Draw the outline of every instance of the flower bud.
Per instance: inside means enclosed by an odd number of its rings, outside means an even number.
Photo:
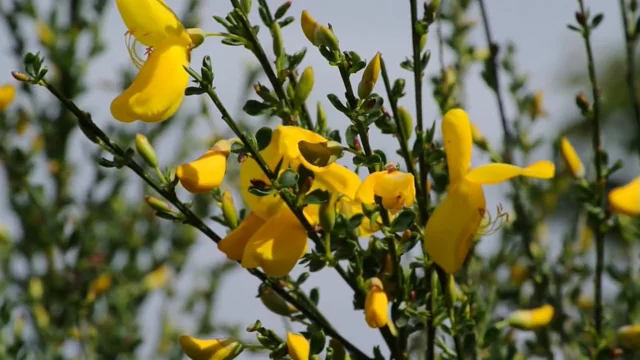
[[[421,35],[419,42],[419,47],[421,53],[424,49],[426,45],[428,38],[428,33],[424,33],[426,34]]]
[[[231,193],[227,190],[225,190],[222,195],[221,207],[222,213],[227,225],[231,229],[235,229],[238,225],[238,217]]]
[[[192,49],[194,49],[200,46],[204,43],[205,39],[205,35],[203,30],[199,28],[191,28],[186,30],[192,42]]]
[[[180,165],[176,169],[176,175],[183,187],[190,192],[195,193],[202,193],[210,191],[215,188],[219,187],[223,180],[226,172],[227,159],[230,152],[230,142],[227,140],[220,140],[208,151],[202,156],[193,162]]]
[[[337,38],[331,29],[330,29],[325,26],[321,25],[315,29],[315,37],[320,45],[324,45],[332,51],[340,51],[338,39]]]
[[[488,150],[488,144],[487,140],[481,132],[474,123],[470,122],[470,125],[472,134],[472,138],[475,145],[484,150]]]
[[[578,179],[584,177],[585,171],[583,164],[580,159],[575,150],[571,144],[566,137],[562,137],[560,145],[561,154],[570,172],[574,178]]]
[[[588,111],[589,110],[591,105],[590,104],[584,93],[580,92],[576,97],[575,102],[576,100],[576,104],[580,110],[584,113]]]
[[[16,91],[15,87],[10,84],[6,84],[8,85],[0,86],[0,112],[4,111],[15,99]],[[28,76],[26,80],[21,80],[23,75],[26,77],[24,74],[12,72],[13,77],[21,81],[28,81]]]
[[[198,339],[184,335],[180,337],[180,344],[183,351],[191,360],[230,360],[234,359],[244,351],[244,344],[232,339]]]
[[[247,15],[249,15],[251,11],[252,5],[252,0],[240,0],[240,6],[242,11]]]
[[[294,360],[308,360],[310,352],[310,345],[307,339],[303,336],[299,334],[294,334],[290,332],[287,332],[287,341],[288,353],[290,357]]]
[[[317,104],[316,121],[316,131],[319,133],[323,133],[327,128],[327,121],[326,114],[322,105],[319,101]]]
[[[322,204],[321,205],[319,211],[319,221],[321,226],[325,233],[330,233],[335,225],[336,211],[337,193],[332,192],[328,201]]]
[[[533,119],[540,117],[544,117],[548,116],[546,111],[543,107],[543,95],[542,91],[537,91],[533,96],[533,98],[531,104],[531,114]]]
[[[618,187],[610,191],[608,198],[611,208],[618,213],[631,216],[636,216],[640,215],[640,177],[636,177],[633,181],[623,186]]]
[[[365,69],[362,77],[360,82],[358,86],[358,95],[360,99],[364,99],[368,97],[372,92],[375,86],[379,76],[381,65],[380,53],[378,52],[369,63]]]
[[[296,87],[294,97],[294,102],[297,107],[303,104],[311,93],[314,83],[314,75],[312,67],[307,67],[303,72]]]
[[[172,210],[169,205],[165,202],[155,197],[151,196],[146,196],[145,198],[145,202],[153,209],[160,212],[171,212]]]
[[[388,304],[389,304],[387,296],[384,290],[382,282],[377,278],[371,278],[369,289],[365,299],[365,319],[369,327],[374,328],[380,328],[385,326],[388,321]]]
[[[529,310],[520,310],[513,313],[510,316],[507,320],[507,323],[512,327],[524,330],[535,330],[547,326],[553,318],[554,314],[554,308],[550,305],[545,305],[541,307]]]
[[[148,165],[154,168],[158,166],[157,156],[153,147],[145,136],[141,134],[136,134],[135,145],[137,150],[140,155]]]
[[[280,57],[283,56],[284,52],[284,44],[280,27],[278,23],[274,22],[271,27],[271,32],[273,40],[273,50],[276,57]]]
[[[50,324],[50,316],[48,312],[45,307],[40,304],[39,304],[34,307],[33,312],[36,323],[39,328],[48,328]]]
[[[399,123],[401,130],[405,136],[406,139],[408,139],[412,136],[413,130],[413,120],[410,114],[406,108],[402,107],[398,107],[397,112],[398,110]]]
[[[617,331],[617,340],[621,347],[632,350],[640,350],[640,325],[628,325],[620,327]]]
[[[37,301],[38,301],[42,298],[44,290],[43,288],[43,284],[40,278],[35,277],[30,279],[29,286],[29,294],[31,298]]]
[[[343,344],[338,340],[334,338],[332,338],[329,342],[329,346],[333,351],[333,355],[332,359],[335,360],[345,360],[349,359],[349,358]]]
[[[13,71],[11,74],[14,79],[21,82],[28,82],[31,80],[30,76],[24,73],[20,72]],[[7,86],[11,86],[12,85],[6,85],[6,86],[0,87],[0,93],[2,89]],[[0,96],[0,100],[2,98],[1,94]],[[1,104],[1,100],[0,102]],[[0,109],[1,111],[1,107]]]
[[[260,299],[264,306],[272,312],[278,315],[285,316],[289,316],[299,311],[298,309],[284,300],[283,298],[271,289],[265,286],[264,288],[260,290]]]

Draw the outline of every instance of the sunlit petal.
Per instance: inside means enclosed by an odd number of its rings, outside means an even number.
[[[132,122],[138,120],[146,122],[157,122],[165,120],[174,114],[182,102],[185,90],[189,81],[189,76],[184,67],[189,65],[189,58],[188,49],[177,44],[173,39],[169,39],[156,49],[152,53],[142,67],[133,83],[119,96],[111,103],[111,114],[118,120],[124,122]]]
[[[469,118],[466,112],[461,109],[452,109],[446,113],[442,121],[442,132],[447,161],[449,172],[449,179],[450,183],[456,183],[462,181],[471,164],[472,148],[472,133]]]
[[[249,240],[265,222],[265,221],[253,212],[249,212],[237,228],[232,231],[223,239],[218,243],[218,249],[224,253],[229,259],[238,261],[242,260],[245,248]]]
[[[277,277],[281,277],[287,275],[293,268],[301,257],[306,253],[307,247],[307,234],[303,226],[291,211],[287,208],[283,208],[278,214],[269,218],[266,222],[249,240],[242,258],[242,265],[247,268],[253,268],[259,266],[270,276]]]
[[[619,213],[631,216],[636,216],[640,215],[640,177],[637,177],[629,183],[623,186],[615,188],[610,192],[608,197],[611,208],[615,211]]]
[[[399,171],[385,171],[385,176],[379,179],[374,186],[374,194],[378,196],[382,199],[382,204],[385,209],[396,211],[400,210],[403,208],[412,206],[415,200],[415,192],[414,177],[412,174]]]
[[[555,170],[554,164],[548,161],[539,161],[525,168],[521,168],[510,164],[498,163],[483,165],[473,169],[466,174],[466,180],[474,183],[488,185],[501,183],[517,176],[525,176],[535,178],[546,179],[553,178]]]
[[[468,182],[464,182],[456,186],[450,186],[446,197],[437,207],[429,219],[424,232],[424,249],[429,255],[433,261],[449,273],[455,273],[463,264],[472,245],[472,241],[482,220],[486,205],[483,191],[481,185]]]
[[[227,159],[230,149],[228,140],[222,140],[215,145],[212,149],[206,152],[203,156],[192,162],[180,165],[176,169],[176,176],[184,188],[193,193],[201,193],[210,191],[215,188],[219,187],[223,180],[226,170]]]
[[[276,131],[279,135],[278,145],[280,154],[284,156],[291,161],[294,167],[296,167],[301,164],[315,173],[326,171],[326,167],[317,166],[308,162],[302,155],[300,149],[300,142],[304,141],[305,142],[315,144],[324,143],[328,141],[327,139],[316,133],[296,126],[283,126],[279,125]]]
[[[584,176],[585,171],[584,166],[580,158],[576,152],[572,145],[566,137],[562,137],[560,145],[561,154],[566,163],[567,167],[568,167],[570,172],[575,178],[579,178]]]
[[[288,353],[290,357],[294,360],[308,360],[310,352],[310,343],[303,335],[287,332],[287,343]]]
[[[117,7],[128,30],[135,37],[138,42],[150,47],[159,47],[164,40],[169,37],[176,37],[181,45],[185,47],[191,45],[191,40],[184,27],[175,14],[167,5],[163,0],[116,0]]]

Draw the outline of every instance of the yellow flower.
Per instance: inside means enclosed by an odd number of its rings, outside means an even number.
[[[92,301],[97,297],[102,294],[106,292],[111,288],[112,284],[112,277],[108,274],[101,274],[100,276],[92,281],[89,286],[89,292],[88,290],[87,300]]]
[[[220,186],[224,178],[226,171],[227,159],[230,152],[230,141],[226,140],[220,140],[207,152],[195,161],[181,165],[176,168],[176,176],[184,188],[192,193],[199,193],[208,192]]]
[[[330,29],[314,20],[307,11],[303,9],[301,16],[301,27],[306,38],[315,46],[327,46],[330,50],[337,51],[339,50],[338,40]]]
[[[192,360],[231,360],[237,357],[244,350],[244,346],[238,341],[231,339],[199,339],[184,335],[180,337],[180,344],[184,353]]]
[[[164,264],[159,267],[145,276],[144,281],[145,287],[149,290],[155,290],[164,287],[171,275],[171,269],[168,265]]]
[[[13,101],[15,98],[16,90],[14,86],[10,84],[5,84],[7,85],[0,86],[0,112],[4,111]]]
[[[369,290],[365,299],[365,319],[369,327],[376,328],[384,327],[388,321],[388,306],[389,302],[381,281],[377,278],[372,278]]]
[[[124,122],[132,122],[138,120],[146,122],[157,122],[165,120],[176,112],[184,97],[184,93],[189,81],[189,76],[183,67],[189,65],[190,52],[193,45],[190,36],[171,9],[162,0],[141,0],[137,1],[117,0],[117,5],[124,22],[128,29],[127,47],[132,60],[140,70],[135,80],[121,95],[114,99],[111,105],[111,114],[118,120]],[[149,58],[145,62],[135,51],[136,41],[151,48]],[[135,40],[131,41],[130,36],[134,36]]]
[[[299,334],[295,334],[287,331],[287,344],[289,356],[294,360],[308,360],[310,352],[310,345],[306,338]]]
[[[247,190],[254,184],[271,184],[254,159],[247,159],[242,163],[240,173],[240,183],[242,196],[251,211],[238,227],[228,234],[218,245],[219,249],[226,254],[229,259],[240,261],[243,267],[248,268],[261,267],[269,276],[280,277],[288,274],[302,256],[307,252],[307,232],[295,215],[277,194],[262,196],[253,195]],[[273,132],[270,144],[259,153],[272,171],[283,158],[281,169],[291,168],[295,170],[301,165],[314,173],[314,180],[310,191],[321,189],[336,194],[341,194],[348,199],[354,199],[356,191],[360,184],[360,179],[356,174],[344,167],[335,163],[324,166],[318,163],[310,163],[307,152],[310,144],[327,144],[328,140],[319,135],[308,130],[290,126],[280,126]],[[311,205],[304,208],[303,214],[313,227],[319,222],[319,205]]]
[[[628,325],[620,327],[617,331],[617,335],[618,343],[624,348],[635,350],[640,350],[640,325],[637,324],[633,325]]]
[[[571,144],[566,137],[562,137],[560,146],[561,154],[570,172],[574,178],[582,178],[585,172],[583,164],[580,159],[575,150]]]
[[[365,69],[361,80],[358,86],[358,94],[359,98],[363,99],[368,97],[371,93],[378,79],[380,71],[381,65],[380,53],[378,52],[374,57],[369,63]]]
[[[431,216],[426,226],[424,234],[424,249],[436,263],[449,273],[454,273],[460,268],[465,260],[475,235],[484,216],[486,204],[482,185],[497,184],[518,176],[524,176],[543,179],[553,178],[555,170],[553,163],[546,161],[540,161],[526,168],[522,168],[512,165],[500,163],[488,164],[471,170],[472,141],[472,133],[468,115],[462,109],[453,109],[446,113],[442,122],[442,131],[444,144],[449,172],[449,184],[446,197],[437,207]]]
[[[545,305],[538,308],[527,310],[519,310],[512,313],[507,320],[507,323],[511,326],[519,329],[528,330],[535,330],[548,325],[554,317],[554,308],[550,305]]]
[[[618,213],[631,216],[636,216],[640,215],[640,176],[625,185],[611,190],[608,197],[611,208]]]
[[[394,166],[389,166],[387,170],[372,173],[363,181],[356,194],[356,198],[363,204],[370,204],[375,203],[375,196],[381,197],[383,207],[388,210],[395,211],[401,210],[404,206],[408,207],[412,206],[415,200],[415,192],[414,177],[412,174],[399,171]]]

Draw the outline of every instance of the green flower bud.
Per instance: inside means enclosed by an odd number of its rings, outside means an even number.
[[[335,35],[332,30],[323,25],[319,25],[315,30],[315,38],[319,45],[327,46],[330,50],[335,51],[340,51],[338,39]]]
[[[312,90],[314,83],[314,75],[312,67],[307,67],[303,72],[295,89],[294,102],[297,107],[304,103],[310,94]]]
[[[372,92],[378,79],[380,71],[381,65],[380,54],[379,51],[369,63],[365,69],[361,80],[358,86],[358,94],[359,98],[363,99],[368,97]]]
[[[326,114],[322,105],[319,101],[317,104],[316,123],[316,131],[319,133],[323,133],[326,131],[327,127],[327,121]]]
[[[333,360],[346,360],[351,359],[345,350],[344,346],[339,340],[332,338],[329,342],[329,346],[333,351]]]
[[[428,38],[428,34],[426,33],[420,37],[419,44],[419,49],[421,53],[424,49],[426,45]]]
[[[249,15],[251,11],[252,5],[252,0],[240,0],[240,6],[242,11],[247,15]]]
[[[275,19],[279,19],[283,17],[286,13],[292,4],[292,2],[291,1],[287,1],[275,10],[274,17]]]
[[[146,163],[148,165],[154,168],[156,168],[158,165],[157,157],[154,149],[145,136],[141,134],[136,135],[135,143],[137,151]]]
[[[331,193],[329,200],[320,206],[319,217],[319,221],[321,226],[325,233],[329,233],[333,228],[335,224],[336,216],[336,211],[337,193]]]
[[[284,55],[284,45],[281,30],[279,24],[276,22],[274,22],[271,27],[271,32],[273,40],[273,51],[276,56],[276,57],[280,57]]]
[[[276,293],[271,289],[265,286],[260,291],[260,299],[267,309],[274,313],[278,315],[285,316],[289,316],[299,311],[293,306],[285,301],[281,296]]]
[[[227,190],[225,190],[222,195],[221,208],[224,218],[229,228],[234,229],[238,226],[238,218],[236,209],[234,205],[233,199],[231,193]]]
[[[399,107],[398,109],[399,125],[401,126],[401,130],[407,139],[408,139],[412,136],[413,130],[413,122],[412,118],[407,109],[403,107]]]
[[[153,209],[159,212],[170,212],[172,211],[169,205],[165,202],[155,197],[151,196],[146,196],[145,198],[145,202]]]
[[[204,43],[205,39],[204,31],[202,29],[198,28],[189,28],[191,29],[187,29],[187,34],[188,33],[192,41],[192,45],[194,49],[198,47]]]

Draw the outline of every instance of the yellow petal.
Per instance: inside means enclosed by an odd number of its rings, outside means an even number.
[[[377,183],[386,175],[387,171],[383,171],[375,172],[367,176],[358,189],[356,193],[356,199],[364,204],[370,204],[375,203],[375,194],[374,189]]]
[[[305,10],[303,10],[301,16],[301,25],[303,32],[305,36],[313,45],[318,46],[318,42],[316,40],[315,32],[318,25],[317,21],[311,17],[309,13]]]
[[[631,216],[636,216],[640,215],[640,176],[625,185],[611,190],[608,197],[611,208],[616,212]]]
[[[470,168],[472,152],[472,133],[469,118],[466,112],[461,109],[452,109],[446,113],[442,121],[442,132],[448,167],[450,183],[456,183],[462,181],[464,176]]]
[[[429,219],[424,232],[424,249],[435,263],[442,267],[447,273],[455,273],[463,264],[472,245],[472,241],[482,220],[486,205],[483,191],[481,185],[468,182],[464,182],[455,186],[449,186],[448,192],[443,202],[438,205]]]
[[[308,360],[310,352],[310,345],[306,338],[299,334],[295,334],[287,331],[287,344],[289,356],[294,360]]]
[[[116,0],[117,7],[128,30],[135,37],[138,42],[150,47],[158,47],[167,37],[176,37],[182,46],[187,47],[191,44],[191,40],[184,27],[175,14],[167,5],[163,0]]]
[[[388,304],[389,304],[387,296],[384,290],[377,286],[372,286],[370,290],[369,290],[365,299],[365,319],[369,327],[374,328],[379,328],[385,326],[388,321]]]
[[[180,337],[180,344],[184,353],[192,360],[230,360],[235,358],[244,350],[244,346],[236,340],[230,339],[199,339],[184,335]]]
[[[477,184],[489,185],[501,183],[517,176],[524,176],[543,179],[553,178],[555,169],[554,164],[548,161],[539,161],[525,168],[521,168],[510,164],[498,163],[484,165],[473,169],[466,174],[466,180]]]
[[[111,114],[118,120],[124,122],[132,122],[136,120],[147,122],[157,122],[165,120],[176,112],[184,97],[184,93],[189,81],[189,76],[183,67],[189,65],[189,56],[187,48],[178,44],[175,38],[167,40],[154,50],[142,67],[133,83],[111,103]]]
[[[232,231],[223,239],[218,244],[218,249],[225,254],[229,259],[238,261],[242,260],[245,248],[249,240],[265,222],[265,221],[253,212],[249,212],[237,228]]]
[[[14,86],[10,84],[0,86],[0,112],[4,111],[14,100],[15,98],[16,90]]]
[[[640,324],[635,324],[633,325],[627,325],[620,327],[617,331],[617,339],[619,344],[624,348],[632,350],[640,350]]]
[[[385,171],[384,176],[379,179],[374,186],[374,194],[382,198],[382,204],[385,209],[396,211],[400,210],[405,206],[409,207],[413,205],[415,198],[415,193],[414,176],[411,174],[398,171]]]
[[[269,276],[280,277],[287,275],[293,268],[301,257],[306,253],[307,247],[307,233],[302,225],[288,207],[283,207],[277,215],[273,216],[266,221],[249,240],[245,249],[242,260],[243,267],[248,268],[254,268],[260,266]]]
[[[295,126],[281,126],[279,125],[276,131],[279,133],[278,144],[280,154],[292,163],[292,166],[296,167],[301,164],[315,173],[319,173],[327,170],[327,167],[316,166],[308,162],[302,155],[300,151],[300,144],[302,141],[314,144],[325,143],[329,140],[314,132]]]
[[[566,137],[562,137],[560,146],[561,154],[569,169],[571,173],[575,178],[579,178],[583,177],[585,172],[583,164],[573,147]]]
[[[538,308],[527,310],[520,310],[516,311],[509,316],[508,323],[513,327],[525,330],[535,330],[543,327],[549,324],[553,318],[554,314],[554,307],[550,305],[545,305]]]
[[[314,186],[331,192],[341,194],[353,199],[356,197],[356,193],[361,185],[361,181],[358,175],[349,169],[341,165],[335,163],[326,167],[324,171],[317,173],[315,173]]]
[[[178,166],[176,170],[176,175],[183,187],[192,193],[199,193],[208,192],[215,188],[219,187],[223,180],[226,170],[227,159],[229,151],[215,147],[208,151],[202,156],[195,161]]]

